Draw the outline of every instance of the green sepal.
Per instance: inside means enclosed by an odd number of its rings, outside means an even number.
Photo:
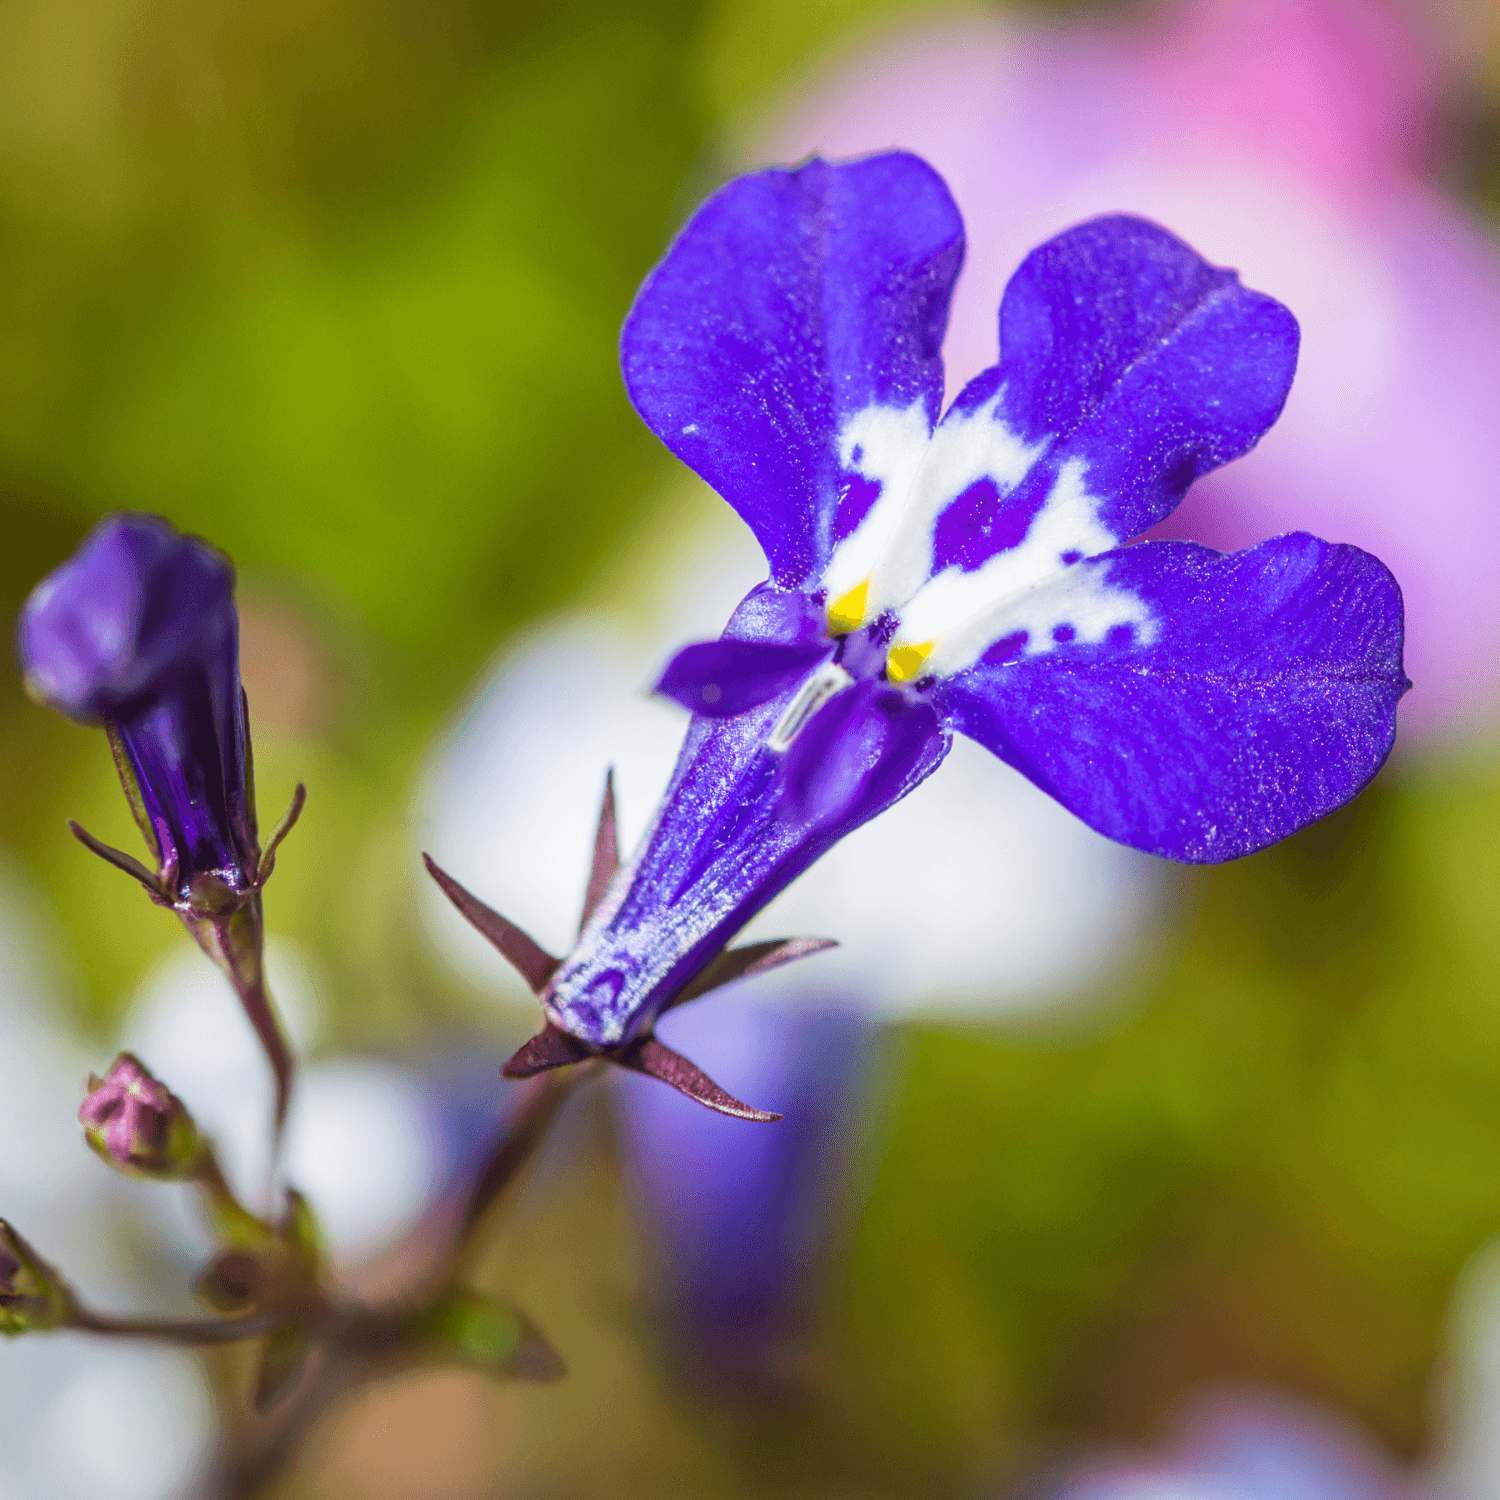
[[[107,718],[105,727],[114,763],[131,812],[146,844],[159,866],[161,858],[159,841],[147,813],[136,775],[115,722]]]
[[[467,1364],[511,1378],[532,1381],[553,1381],[566,1373],[563,1361],[528,1318],[510,1304],[458,1288],[449,1288],[413,1318],[406,1334],[410,1345],[436,1357]]]
[[[326,1255],[324,1237],[313,1210],[307,1200],[298,1190],[288,1187],[285,1194],[287,1206],[280,1227],[281,1234],[290,1252],[297,1261],[314,1271],[322,1265]]]
[[[269,1411],[289,1390],[303,1370],[310,1352],[311,1344],[307,1331],[297,1324],[287,1324],[278,1328],[268,1336],[262,1350],[253,1397],[254,1409],[261,1414]]]
[[[277,1232],[241,1205],[217,1173],[205,1181],[207,1217],[216,1238],[227,1246],[255,1252],[276,1244],[278,1240]]]
[[[299,819],[306,801],[306,786],[299,782],[294,790],[292,801],[260,854],[256,875],[257,886],[264,886],[274,869],[277,849],[284,838],[288,835]]]
[[[7,1222],[0,1220],[0,1334],[10,1337],[29,1332],[46,1331],[69,1325],[73,1320],[73,1304],[62,1279]]]

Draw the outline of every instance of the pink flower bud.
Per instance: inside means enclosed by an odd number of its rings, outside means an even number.
[[[78,1112],[89,1146],[114,1166],[129,1173],[162,1178],[192,1177],[202,1159],[202,1145],[195,1125],[182,1102],[148,1072],[134,1055],[121,1053],[105,1079],[90,1078],[90,1092]]]

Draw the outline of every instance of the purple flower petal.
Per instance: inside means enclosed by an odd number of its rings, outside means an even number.
[[[1248,450],[1279,415],[1294,373],[1298,343],[1296,319],[1278,302],[1241,286],[1234,272],[1212,267],[1172,234],[1142,219],[1116,215],[1083,223],[1034,250],[1011,279],[1000,307],[1001,363],[972,380],[951,406],[916,465],[906,457],[914,438],[866,445],[887,477],[905,473],[906,495],[898,513],[880,513],[836,555],[825,580],[834,599],[870,580],[862,599],[867,619],[885,608],[904,608],[924,587],[958,597],[922,602],[932,627],[916,636],[940,637],[985,590],[983,579],[968,579],[991,560],[995,594],[1016,592],[1020,570],[1028,585],[1134,537],[1171,512],[1194,479]]]
[[[811,823],[840,817],[869,797],[890,773],[888,768],[906,766],[927,742],[940,736],[939,718],[929,704],[914,702],[876,680],[867,680],[830,698],[813,716],[793,742],[785,755],[785,791],[789,806]]]
[[[800,682],[772,699],[729,719],[694,717],[655,822],[623,888],[617,882],[543,996],[549,1019],[590,1046],[615,1047],[637,1036],[758,911],[839,839],[901,798],[936,768],[949,748],[949,736],[927,704],[914,704],[894,714],[889,690],[871,696],[856,687],[834,696],[855,699],[865,708],[852,741],[860,747],[857,766],[834,777],[834,786],[813,811],[798,811],[787,794],[786,755],[769,747],[771,736],[806,683]],[[762,586],[746,597],[725,633],[738,640],[760,628],[766,614],[780,611],[783,596]]]
[[[1175,235],[1139,217],[1113,216],[1088,221],[1031,252],[1008,284],[999,312],[1007,421],[1027,444],[1052,436],[1051,463],[1084,462],[1089,489],[1103,500],[1100,521],[1122,541],[1139,535],[1174,509],[1192,480],[1251,449],[1282,411],[1295,371],[1299,337],[1296,319],[1278,301],[1240,285],[1236,272],[1211,266]]]
[[[224,555],[194,538],[183,536],[155,516],[125,513],[106,518],[89,534],[76,553],[39,584],[26,602],[18,623],[17,651],[31,694],[79,722],[97,724],[156,692],[164,681],[193,666],[213,651],[232,649],[237,637],[233,604],[234,572]]]
[[[159,517],[123,513],[102,520],[75,553],[37,586],[22,611],[18,627],[18,653],[31,693],[76,720],[114,723],[126,752],[159,847],[162,870],[172,869],[184,894],[198,873],[216,872],[237,890],[249,887],[256,871],[246,780],[246,734],[238,662],[238,620],[233,599],[234,573],[226,558],[198,538],[181,535]]]
[[[1191,863],[1235,858],[1275,842],[1338,807],[1362,789],[1383,763],[1394,739],[1396,703],[1409,685],[1401,667],[1402,609],[1399,589],[1382,563],[1360,550],[1293,532],[1232,556],[1180,541],[1125,548],[1073,569],[1054,589],[1066,590],[1080,571],[1103,576],[1107,589],[1140,602],[1144,615],[1098,634],[1081,617],[1074,635],[1055,627],[1046,643],[999,652],[943,685],[939,694],[952,724],[1002,757],[1098,831],[1133,847]]]
[[[915,412],[924,438],[939,414],[943,387],[941,348],[952,287],[963,257],[963,224],[942,180],[916,156],[892,153],[838,165],[815,159],[800,168],[752,174],[727,184],[697,212],[643,287],[624,326],[621,349],[626,388],[642,417],[664,443],[722,494],[756,532],[777,583],[793,587],[808,580],[874,501],[869,484],[844,469],[839,439],[849,420],[873,407]]]
[[[834,647],[828,640],[791,643],[723,639],[690,645],[678,653],[664,671],[654,691],[677,702],[690,711],[717,718],[731,717],[790,690],[815,664],[829,655]]]

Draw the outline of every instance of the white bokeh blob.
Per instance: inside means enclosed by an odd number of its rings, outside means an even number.
[[[437,1185],[444,1166],[428,1099],[408,1074],[394,1063],[372,1058],[334,1057],[301,1062],[295,1084],[277,1178],[306,1194],[318,1217],[335,1261],[349,1263],[370,1255],[415,1225]],[[214,1144],[226,1176],[247,1206],[263,1211],[270,1202],[270,1129],[275,1087],[265,1055],[232,990],[220,973],[198,953],[185,949],[163,961],[147,978],[122,1030],[122,1043],[181,1098]],[[267,946],[267,974],[296,1053],[303,1058],[318,1029],[319,1006],[314,964],[299,949],[273,938]],[[193,1192],[165,1190],[162,1216],[183,1253],[202,1256],[210,1249]]]

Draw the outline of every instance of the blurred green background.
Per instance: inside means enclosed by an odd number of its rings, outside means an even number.
[[[332,1014],[330,1044],[393,1046],[420,1029],[471,1026],[480,1008],[431,953],[417,918],[408,810],[419,756],[496,649],[535,615],[608,589],[612,556],[642,543],[673,493],[673,464],[633,415],[617,377],[616,332],[636,286],[696,199],[732,169],[724,144],[769,90],[868,26],[939,6],[847,0],[664,0],[621,7],[578,0],[533,9],[438,0],[11,0],[0,8],[0,571],[6,617],[107,509],[147,507],[215,540],[239,565],[263,820],[305,779],[310,810],[279,864],[268,919],[320,956]],[[585,1135],[575,1170],[536,1201],[495,1274],[541,1300],[578,1376],[565,1390],[473,1396],[482,1461],[448,1435],[482,1474],[555,1474],[524,1493],[967,1493],[1021,1471],[1048,1443],[1148,1436],[1180,1393],[1224,1375],[1271,1379],[1349,1410],[1405,1456],[1430,1442],[1432,1384],[1454,1277],[1500,1225],[1500,777],[1490,743],[1408,755],[1346,812],[1250,862],[1186,875],[1173,928],[1094,1022],[993,1031],[910,1026],[896,1039],[903,1085],[882,1122],[884,1149],[822,1348],[816,1401],[765,1429],[723,1424],[662,1387],[639,1348],[607,1138]],[[128,848],[132,837],[103,741],[29,704],[7,652],[0,706],[0,855],[36,892],[71,966],[71,1019],[103,1043],[135,983],[181,934],[65,835],[69,815]],[[436,1415],[469,1408],[415,1388],[389,1393],[386,1417],[344,1413],[298,1493],[449,1493],[381,1488]],[[1442,162],[1477,204],[1500,177],[1491,58],[1475,54]],[[552,1447],[604,1407],[621,1413],[587,1444]]]

